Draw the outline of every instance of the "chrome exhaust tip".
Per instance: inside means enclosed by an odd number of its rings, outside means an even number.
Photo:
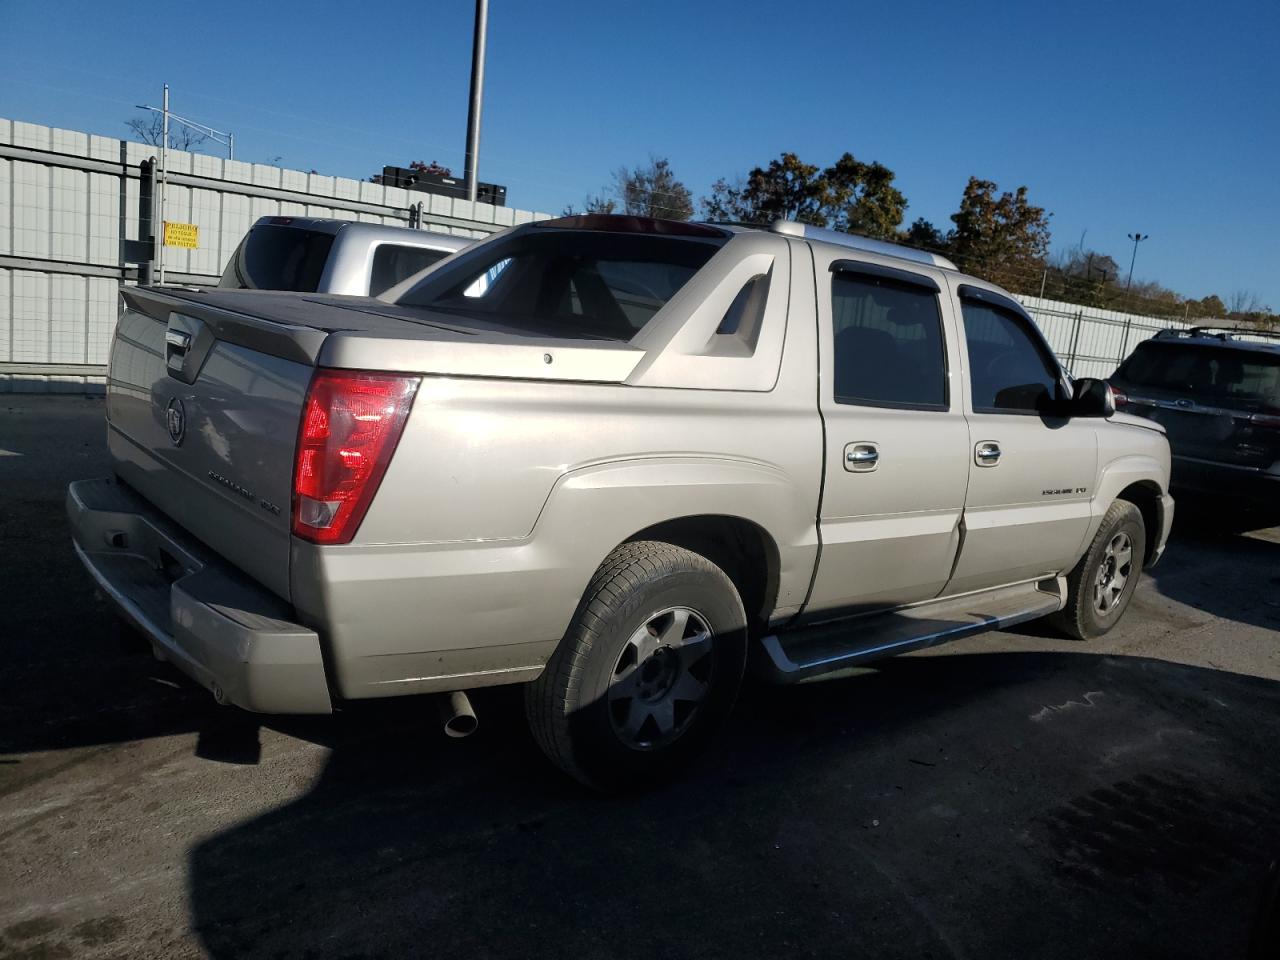
[[[435,700],[446,736],[453,738],[464,738],[475,732],[478,727],[478,720],[467,694],[461,690],[437,696]]]

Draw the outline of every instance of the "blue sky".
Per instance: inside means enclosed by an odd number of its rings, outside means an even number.
[[[824,166],[845,150],[891,167],[910,203],[908,213],[947,226],[969,175],[1029,187],[1031,200],[1051,211],[1054,249],[1084,241],[1128,267],[1128,231],[1146,232],[1135,274],[1194,296],[1250,291],[1280,311],[1280,77],[1275,68],[1280,17],[1277,0],[1198,2],[955,3],[663,2],[637,3],[493,0],[480,176],[509,186],[510,205],[554,212],[602,189],[614,168],[663,155],[699,197],[717,177],[738,175],[788,149]],[[0,116],[118,136],[135,103],[158,103],[161,83],[170,82],[173,110],[236,134],[238,158],[364,178],[385,164],[434,159],[461,172],[473,8],[470,0],[423,3],[169,2],[155,19],[148,5],[0,0]]]

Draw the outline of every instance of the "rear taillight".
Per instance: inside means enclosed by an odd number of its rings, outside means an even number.
[[[415,376],[335,370],[319,370],[314,376],[307,394],[297,446],[294,473],[292,527],[294,535],[316,543],[337,544],[350,542],[360,525],[395,450],[420,380]]]

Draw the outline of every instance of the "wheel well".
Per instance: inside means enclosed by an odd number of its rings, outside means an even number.
[[[739,592],[751,628],[765,625],[776,603],[780,568],[779,551],[771,535],[754,522],[738,517],[718,515],[702,515],[669,520],[638,531],[627,541],[650,540],[666,542],[702,555],[725,571]]]
[[[1150,562],[1154,554],[1161,529],[1163,508],[1160,490],[1155,483],[1148,481],[1139,481],[1128,486],[1117,495],[1116,500],[1124,500],[1134,504],[1141,513],[1147,533],[1144,560],[1144,564]]]

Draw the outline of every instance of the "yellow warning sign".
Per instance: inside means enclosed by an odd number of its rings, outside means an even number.
[[[163,241],[166,246],[194,249],[198,247],[198,226],[194,224],[166,222],[163,228]]]

